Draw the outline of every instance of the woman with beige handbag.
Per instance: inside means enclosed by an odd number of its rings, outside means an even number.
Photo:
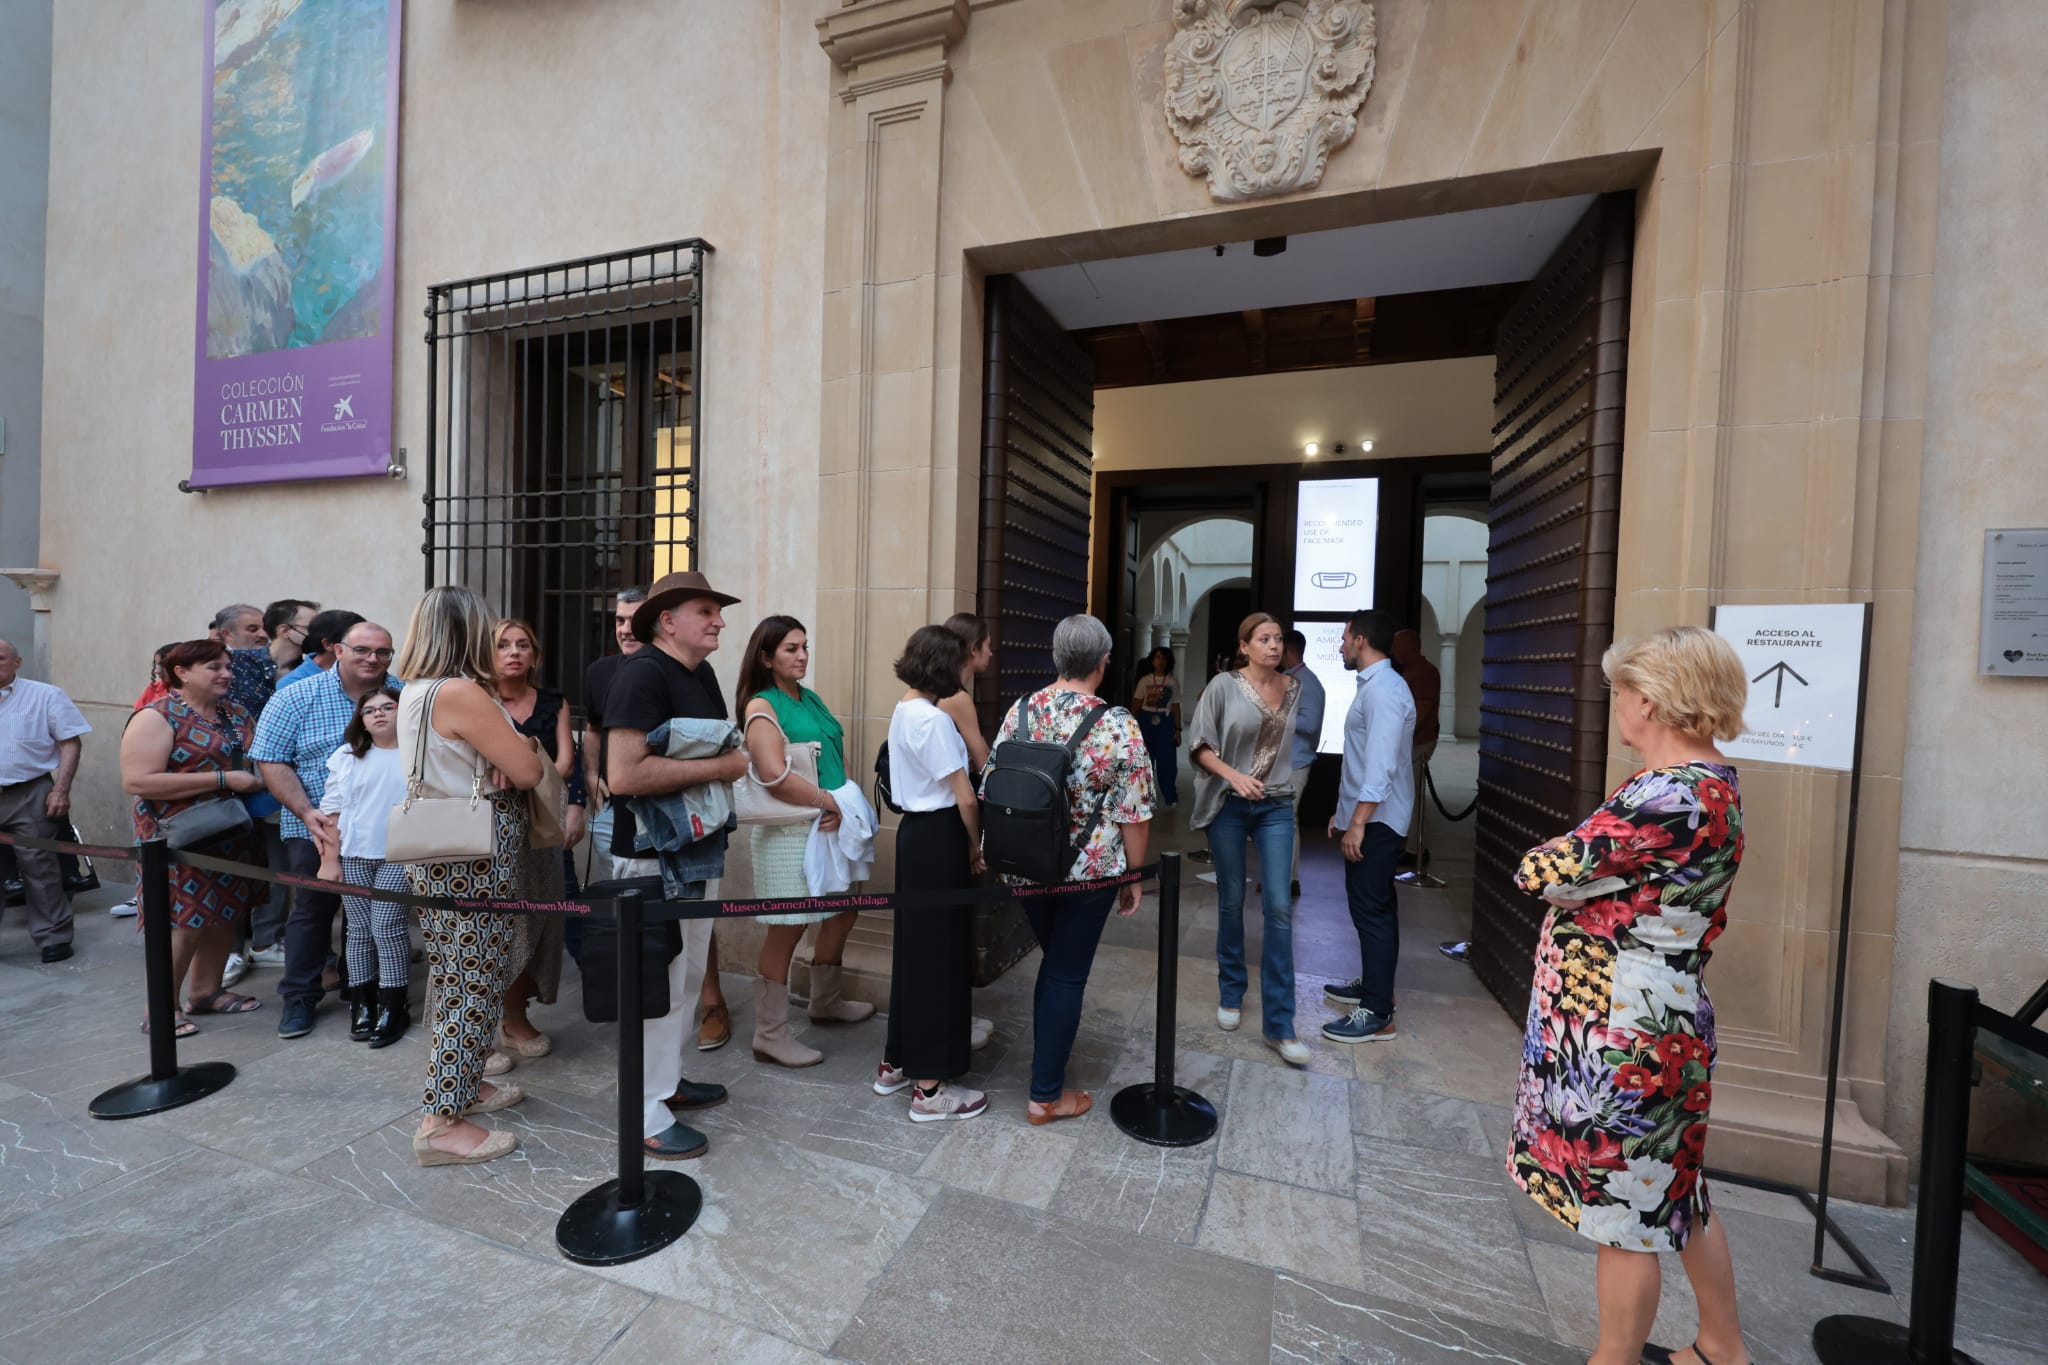
[[[400,754],[408,775],[408,799],[392,809],[386,842],[386,861],[405,862],[411,890],[421,896],[502,899],[512,897],[529,824],[529,804],[519,793],[540,786],[546,768],[541,754],[514,726],[494,694],[493,615],[482,599],[464,587],[431,588],[414,610],[397,671],[408,683],[400,699]],[[475,1164],[508,1154],[517,1140],[468,1121],[467,1116],[501,1110],[525,1098],[518,1086],[484,1081],[484,1068],[499,1023],[505,991],[516,971],[514,915],[449,908],[420,911],[429,964],[428,1011],[431,1033],[424,1116],[412,1144],[419,1165]]]
[[[800,897],[835,888],[814,887],[806,869],[806,854],[814,829],[821,835],[836,835],[848,815],[841,802],[858,800],[857,786],[849,793],[843,746],[843,728],[816,693],[802,685],[809,663],[807,632],[795,618],[776,614],[761,621],[749,641],[735,696],[750,761],[748,777],[735,786],[735,803],[749,834],[755,890],[760,897]],[[789,1035],[788,969],[807,926],[819,924],[811,972],[810,1019],[817,1024],[855,1023],[874,1015],[874,1005],[844,1000],[842,956],[856,912],[765,915],[758,918],[768,931],[759,955],[753,1048],[757,1058],[788,1067],[808,1067],[824,1057]],[[872,831],[872,814],[863,803],[856,815]]]

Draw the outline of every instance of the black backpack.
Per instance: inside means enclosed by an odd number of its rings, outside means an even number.
[[[1086,846],[1098,824],[1109,793],[1105,792],[1077,835],[1071,828],[1068,810],[1068,783],[1074,756],[1108,706],[1100,702],[1089,711],[1065,744],[1014,737],[1000,742],[991,755],[981,790],[983,848],[988,870],[1044,885],[1065,882],[1077,851]],[[1015,736],[1027,735],[1029,693],[1017,702]]]

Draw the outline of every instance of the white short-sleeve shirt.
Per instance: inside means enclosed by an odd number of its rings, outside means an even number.
[[[906,812],[944,810],[958,805],[950,779],[952,773],[967,769],[970,760],[964,741],[952,720],[932,702],[919,698],[899,702],[892,713],[888,736],[890,791],[896,806]]]

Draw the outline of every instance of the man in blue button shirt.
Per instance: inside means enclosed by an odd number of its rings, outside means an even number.
[[[320,843],[339,837],[333,818],[318,810],[327,775],[327,760],[336,750],[361,698],[390,680],[387,671],[393,655],[392,635],[379,625],[360,620],[336,646],[334,666],[275,693],[256,728],[250,756],[257,762],[269,792],[282,803],[281,831],[292,872],[310,877],[319,875]],[[284,1004],[278,1027],[279,1037],[298,1038],[312,1031],[315,1008],[323,996],[322,974],[331,950],[333,918],[340,908],[340,898],[328,893],[299,890],[286,926],[284,972],[278,988]]]
[[[1358,980],[1326,989],[1326,998],[1349,1009],[1349,1014],[1324,1026],[1323,1037],[1343,1044],[1381,1041],[1395,1038],[1393,991],[1399,944],[1395,878],[1413,812],[1413,738],[1417,715],[1411,691],[1394,669],[1390,657],[1398,624],[1390,613],[1374,610],[1354,614],[1347,623],[1342,645],[1342,662],[1357,673],[1357,688],[1346,716],[1339,796],[1329,833],[1341,838],[1348,906],[1359,937],[1362,969]]]

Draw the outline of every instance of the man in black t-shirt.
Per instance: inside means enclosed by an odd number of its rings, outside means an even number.
[[[632,632],[646,647],[622,662],[602,701],[606,732],[606,768],[611,792],[624,797],[661,795],[713,782],[731,783],[746,773],[747,756],[743,745],[713,759],[673,759],[651,753],[646,734],[674,718],[728,719],[728,712],[707,657],[717,649],[724,624],[720,608],[738,600],[713,590],[700,573],[667,574],[633,613]],[[669,966],[670,1013],[644,1023],[643,1100],[644,1139],[649,1157],[672,1160],[701,1156],[709,1146],[705,1135],[675,1120],[671,1111],[707,1107],[725,1100],[724,1086],[694,1084],[682,1078],[683,1041],[694,1023],[711,937],[711,920],[682,921],[683,951]],[[693,859],[712,877],[722,865],[725,832],[721,831],[688,847]],[[702,898],[707,883],[695,882],[682,894]]]

